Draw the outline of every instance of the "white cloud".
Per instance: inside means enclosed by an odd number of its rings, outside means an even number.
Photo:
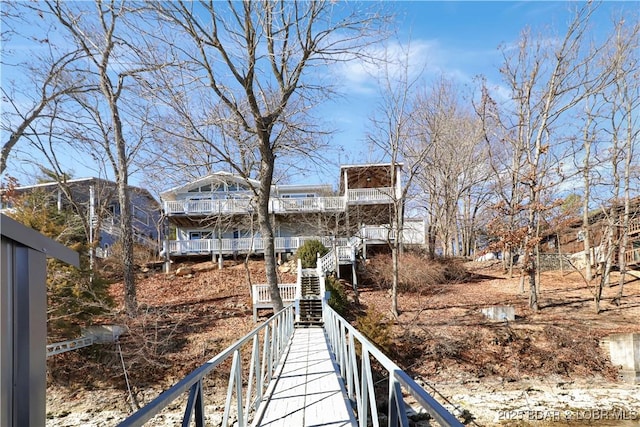
[[[385,45],[370,46],[362,55],[363,58],[342,63],[333,69],[334,75],[350,93],[367,94],[375,94],[378,80],[384,76],[385,70],[392,76],[401,74],[408,66],[409,77],[416,77],[423,71],[429,72],[439,71],[442,66],[442,52],[437,41],[417,40],[408,45],[403,45],[397,42],[392,42]]]

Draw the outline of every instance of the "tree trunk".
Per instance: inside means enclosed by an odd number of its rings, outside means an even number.
[[[589,224],[589,202],[591,197],[590,190],[590,171],[591,141],[588,132],[588,128],[585,128],[584,144],[585,152],[585,156],[583,170],[583,181],[584,191],[582,211],[582,230],[584,234],[583,246],[585,254],[585,278],[588,283],[592,280],[593,276],[592,267],[594,261],[591,255],[591,238]],[[587,117],[589,121],[591,116],[590,114]]]
[[[398,246],[396,242],[392,246],[392,262],[393,274],[391,294],[391,298],[392,302],[391,307],[392,314],[397,318],[399,315],[398,303],[397,298],[398,294],[399,274],[399,265]]]
[[[528,277],[529,285],[529,307],[535,311],[539,310],[537,289],[536,272],[538,267],[535,260],[535,245],[531,245],[535,237],[535,230],[537,229],[536,212],[535,207],[530,205],[529,210],[529,214],[527,226],[527,234],[524,243],[524,249],[523,272]],[[537,201],[537,194],[532,185],[529,190],[531,201]]]
[[[120,220],[122,252],[123,279],[125,307],[126,312],[130,317],[135,317],[137,313],[137,297],[134,270],[135,268],[133,250],[134,252],[132,217],[130,197],[127,181],[128,172],[125,165],[120,168],[117,182],[118,190],[118,196],[120,207]]]
[[[284,307],[279,291],[278,282],[273,229],[270,219],[269,212],[269,203],[270,193],[275,161],[275,157],[271,151],[265,148],[269,146],[268,138],[266,142],[261,142],[261,148],[262,156],[260,166],[260,186],[258,194],[258,221],[260,230],[264,244],[264,254],[265,270],[274,312],[275,313],[283,309]]]
[[[607,227],[606,234],[605,247],[603,253],[605,258],[601,264],[601,276],[597,283],[594,295],[594,302],[596,315],[600,312],[600,304],[602,297],[602,292],[604,288],[609,286],[610,282],[610,274],[612,266],[613,258],[615,251],[614,230],[613,232],[614,224],[614,208],[612,207],[609,218],[608,219],[609,223]]]
[[[561,276],[564,276],[564,266],[563,255],[561,247],[560,239],[560,235],[557,231],[556,234],[556,240],[558,256]]]

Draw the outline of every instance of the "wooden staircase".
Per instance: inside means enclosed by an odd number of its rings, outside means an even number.
[[[301,297],[299,301],[299,309],[300,317],[297,325],[305,326],[323,325],[322,302],[322,297],[321,292],[320,279],[316,272],[306,272],[300,277],[301,283]]]

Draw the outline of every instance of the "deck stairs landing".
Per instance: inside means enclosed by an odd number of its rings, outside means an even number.
[[[297,325],[304,326],[321,326],[323,323],[323,285],[324,277],[320,277],[316,269],[304,269],[299,279],[300,283],[299,314]]]

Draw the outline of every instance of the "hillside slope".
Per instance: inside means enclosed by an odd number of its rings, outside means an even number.
[[[595,315],[590,289],[576,273],[562,275],[557,272],[543,274],[540,299],[543,309],[536,313],[527,308],[527,295],[520,293],[518,278],[506,278],[495,263],[472,263],[466,266],[473,273],[466,281],[430,285],[411,293],[401,293],[398,304],[402,312],[398,319],[387,318],[392,326],[392,357],[445,403],[465,409],[477,424],[488,425],[507,420],[505,410],[521,411],[525,408],[575,407],[640,408],[640,387],[618,382],[616,370],[599,344],[600,339],[617,332],[638,332],[640,315],[640,280],[630,281],[625,288],[625,296],[618,305],[605,303],[605,311]],[[141,316],[127,324],[132,332],[122,340],[123,357],[132,391],[128,393],[119,355],[112,346],[97,346],[57,356],[49,361],[48,426],[93,425],[114,425],[130,412],[133,400],[141,405],[253,328],[246,272],[243,265],[229,265],[220,271],[209,262],[192,266],[192,274],[180,277],[149,272],[140,275],[138,289]],[[387,315],[390,307],[388,290],[372,284],[360,290],[361,307],[352,307],[351,314],[362,313],[369,307]],[[514,322],[490,322],[479,313],[484,306],[513,304],[517,316]],[[264,283],[265,279],[261,261],[252,261],[249,267],[253,283]],[[114,284],[111,291],[121,305],[121,284]],[[605,289],[605,300],[609,301],[618,288]],[[295,281],[295,275],[283,273],[282,281]],[[119,322],[118,317],[104,321]]]

